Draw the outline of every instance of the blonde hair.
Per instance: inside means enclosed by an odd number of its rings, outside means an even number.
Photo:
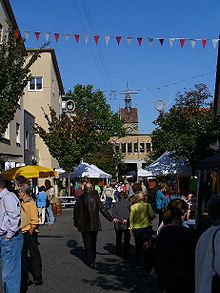
[[[136,202],[146,201],[145,200],[145,196],[144,192],[141,191],[137,193],[136,196]]]

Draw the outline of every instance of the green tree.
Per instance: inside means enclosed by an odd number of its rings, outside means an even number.
[[[8,38],[5,37],[2,44],[0,46],[0,133],[4,133],[7,128],[8,123],[13,119],[16,111],[19,106],[18,102],[23,95],[25,88],[31,76],[30,73],[30,69],[31,65],[35,62],[39,55],[39,50],[30,56],[29,57],[25,48],[23,39],[20,37],[16,39],[15,34],[12,30],[8,35]]]
[[[123,168],[124,164],[122,160],[123,158],[121,153],[115,153],[114,146],[113,144],[109,142],[105,142],[97,146],[96,150],[93,154],[89,154],[85,156],[85,161],[91,164],[93,164],[104,170],[106,172],[110,174],[115,178],[117,177],[118,170]]]
[[[206,85],[204,84],[197,84],[194,89],[185,90],[183,93],[177,93],[175,104],[171,107],[169,111],[165,113],[161,113],[154,123],[156,127],[152,134],[152,141],[156,157],[157,157],[167,150],[174,151],[175,149],[177,157],[183,158],[188,160],[192,168],[193,174],[195,170],[197,162],[211,151],[211,144],[216,142],[216,125],[214,117],[214,111],[207,102],[211,95]]]
[[[105,159],[111,154],[113,159],[113,148],[107,143],[112,136],[123,136],[124,132],[123,123],[120,119],[118,114],[112,112],[110,107],[106,102],[106,100],[103,94],[100,90],[94,91],[92,85],[85,86],[77,85],[72,92],[67,93],[74,100],[76,107],[74,115],[69,116],[65,114],[58,116],[51,107],[49,115],[44,112],[45,117],[48,123],[48,130],[43,129],[38,123],[35,128],[36,133],[43,139],[49,150],[51,155],[58,160],[60,167],[64,168],[67,171],[71,171],[82,160],[86,161],[87,158],[92,163],[97,163],[99,157],[99,167],[103,168]],[[115,165],[114,160],[108,160],[113,169]],[[110,164],[109,166],[108,170],[110,170]]]

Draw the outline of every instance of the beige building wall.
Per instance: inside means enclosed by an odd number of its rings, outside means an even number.
[[[46,113],[49,113],[49,104],[56,112],[58,116],[61,112],[61,93],[56,70],[55,71],[54,57],[54,51],[51,49],[46,50],[41,52],[41,58],[38,58],[36,62],[32,65],[31,70],[32,77],[43,77],[43,86],[42,90],[30,91],[29,86],[27,86],[25,90],[24,105],[25,109],[31,113],[35,118],[35,122],[40,125],[45,129],[48,129],[48,125],[43,112],[42,107]],[[47,147],[41,138],[37,134],[36,139],[36,149],[37,163],[42,166],[50,168],[58,168],[59,166],[58,161],[51,156]]]
[[[5,163],[6,162],[12,166],[19,164],[24,162],[24,118],[23,103],[23,99],[21,98],[19,105],[14,117],[13,121],[11,121],[6,132],[0,141],[0,161]],[[13,29],[18,29],[11,7],[9,2],[5,0],[4,1],[0,0],[0,23],[1,33],[5,37],[8,31],[8,22]],[[19,134],[16,135],[16,124],[18,129],[19,124]]]
[[[137,168],[140,169],[148,156],[152,150],[152,143],[151,136],[146,134],[140,134],[134,135],[136,134],[132,135],[128,135],[124,137],[120,138],[116,138],[116,137],[112,138],[111,141],[115,147],[115,152],[119,151],[122,153],[124,162],[127,163],[135,163],[137,164]]]

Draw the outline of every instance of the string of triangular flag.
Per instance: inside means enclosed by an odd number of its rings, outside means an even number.
[[[135,37],[129,36],[119,36],[121,35],[113,36],[107,35],[103,36],[99,35],[84,35],[76,34],[62,33],[54,32],[56,33],[35,31],[36,32],[25,31],[24,34],[26,40],[33,36],[34,36],[37,41],[39,41],[40,37],[44,37],[46,41],[50,41],[55,40],[56,44],[60,39],[60,37],[64,37],[67,43],[72,39],[75,39],[75,43],[78,44],[80,40],[83,40],[87,45],[89,41],[93,41],[97,46],[102,38],[108,47],[110,40],[115,40],[117,45],[120,46],[122,39],[126,40],[127,44],[130,45],[135,41],[139,46],[143,45],[144,41],[148,41],[147,42],[150,46],[154,43],[159,41],[160,46],[164,46],[165,42],[167,41],[171,48],[174,44],[178,42],[182,49],[186,45],[186,41],[190,43],[193,49],[197,43],[200,43],[204,49],[206,47],[208,42],[211,42],[213,47],[216,48],[220,40],[219,38],[210,39],[208,38],[178,38],[180,37],[172,38],[164,38],[140,36]],[[20,31],[15,31],[15,38],[19,38],[21,35]]]

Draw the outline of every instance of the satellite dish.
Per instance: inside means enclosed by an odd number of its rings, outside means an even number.
[[[66,106],[66,111],[69,112],[74,112],[74,111],[76,107],[75,102],[72,100],[67,100],[66,103],[65,108]]]
[[[164,111],[166,107],[166,103],[165,100],[161,99],[159,99],[159,101],[158,99],[154,105],[155,109],[159,112],[163,112]]]

